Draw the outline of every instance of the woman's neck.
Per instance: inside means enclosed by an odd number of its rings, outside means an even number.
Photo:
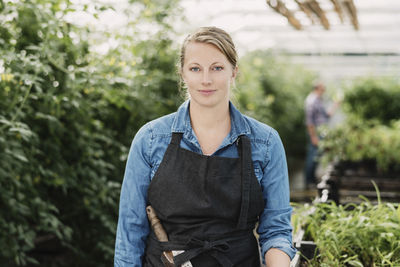
[[[229,104],[227,101],[226,106],[209,108],[207,107],[202,107],[195,104],[190,104],[190,109],[191,122],[193,130],[196,136],[200,146],[203,154],[208,155],[212,155],[216,151],[223,141],[225,137],[229,134],[231,127],[230,115],[229,110]]]
[[[191,102],[189,107],[191,122],[193,129],[199,131],[211,130],[212,131],[217,130],[221,130],[225,132],[226,130],[230,131],[230,119],[229,106],[229,102],[226,103],[226,105],[220,105],[213,107],[203,107],[195,103]]]

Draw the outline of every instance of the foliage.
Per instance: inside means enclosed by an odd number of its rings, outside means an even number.
[[[365,199],[360,205],[348,204],[345,206],[337,205],[333,202],[329,203],[321,203],[311,206],[299,206],[295,209],[295,213],[294,217],[297,222],[296,228],[298,229],[301,221],[301,226],[305,228],[306,236],[316,243],[318,251],[314,257],[308,261],[308,266],[396,266],[400,265],[400,206],[397,204],[385,203],[381,203],[374,205]],[[313,212],[306,212],[310,210],[311,208]]]
[[[367,161],[376,162],[378,168],[383,171],[387,171],[390,169],[400,168],[400,159],[399,155],[400,147],[400,120],[396,121],[392,121],[391,125],[373,124],[353,119],[348,121],[344,124],[338,126],[334,129],[327,132],[326,136],[321,144],[321,148],[324,150],[323,161],[327,162],[338,161],[351,161],[356,162]]]
[[[377,79],[369,78],[368,79],[364,79],[355,82],[352,89],[347,91],[345,95],[345,106],[348,113],[356,114],[358,116],[363,120],[377,120],[384,124],[388,124],[393,120],[400,120],[400,86],[399,82],[393,79]]]
[[[106,38],[119,40],[121,44],[104,55],[95,53],[95,44],[89,41],[89,37],[97,33],[91,29],[68,22],[68,16],[76,11],[86,12],[87,16],[98,17],[102,11],[110,9],[106,6],[75,4],[67,0],[35,1],[0,1],[0,176],[0,265],[10,266],[37,263],[41,266],[110,266],[112,262],[118,207],[119,192],[129,145],[135,133],[144,122],[176,109],[179,102],[176,77],[173,68],[176,52],[172,46],[171,36],[165,36],[162,31],[171,29],[167,15],[177,1],[163,1],[163,11],[159,6],[145,4],[149,1],[133,1],[127,10],[136,10],[133,19],[142,23],[156,22],[157,27],[151,41],[143,33],[140,40],[134,41],[135,31],[105,35]],[[34,254],[43,246],[62,249],[53,261],[47,261]]]
[[[382,79],[373,80],[371,78],[360,81],[356,81],[352,88],[346,92],[344,102],[347,119],[344,123],[332,129],[322,129],[324,137],[320,146],[323,151],[322,161],[326,162],[337,161],[353,161],[355,162],[368,161],[376,162],[378,169],[384,171],[400,169],[400,159],[399,155],[400,145],[400,137],[399,133],[400,129],[400,84],[394,80]]]
[[[314,74],[298,66],[286,62],[282,59],[279,59],[269,51],[254,51],[241,58],[239,69],[240,70],[237,87],[237,91],[235,95],[237,104],[243,112],[275,128],[280,134],[289,158],[289,165],[291,159],[305,154],[306,132],[304,122],[304,100],[312,87],[312,82],[315,78]]]

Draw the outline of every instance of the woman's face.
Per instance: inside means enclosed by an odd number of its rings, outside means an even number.
[[[186,47],[185,53],[185,57],[182,72],[183,79],[188,89],[192,103],[204,107],[215,107],[219,105],[225,105],[229,100],[231,82],[233,82],[237,72],[237,68],[233,68],[231,64],[223,53],[222,54],[218,48],[211,44],[195,42],[189,42]]]

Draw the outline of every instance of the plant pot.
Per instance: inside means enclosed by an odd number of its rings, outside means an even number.
[[[292,261],[290,266],[293,267],[299,267],[304,266],[308,259],[309,260],[313,258],[318,252],[316,244],[311,240],[303,240],[305,231],[302,229],[298,231],[298,232],[294,238],[294,245],[295,247],[298,251]]]

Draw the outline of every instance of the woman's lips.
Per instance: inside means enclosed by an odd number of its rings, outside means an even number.
[[[217,90],[199,90],[199,92],[203,95],[207,96],[212,94]]]

